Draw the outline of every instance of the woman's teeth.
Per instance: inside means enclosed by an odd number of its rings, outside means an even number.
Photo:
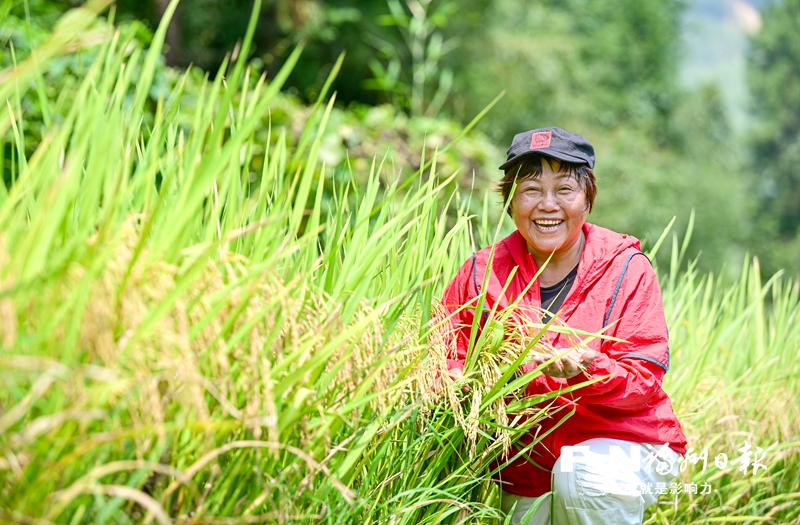
[[[554,230],[564,221],[560,220],[536,220],[535,223],[539,228],[545,231]]]

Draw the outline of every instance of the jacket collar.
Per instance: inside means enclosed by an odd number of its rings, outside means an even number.
[[[578,272],[573,290],[578,288],[578,284],[585,285],[593,282],[600,278],[618,255],[631,249],[640,250],[640,243],[638,239],[632,236],[618,233],[590,223],[584,223],[583,230],[586,237],[586,243],[579,262]],[[533,279],[538,269],[534,259],[527,249],[527,243],[517,229],[512,234],[503,240],[516,264],[520,275],[526,283]]]

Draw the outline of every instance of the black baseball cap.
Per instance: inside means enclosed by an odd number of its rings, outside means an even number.
[[[584,164],[593,169],[595,161],[594,148],[585,137],[569,132],[557,127],[545,127],[516,134],[507,152],[507,161],[498,168],[504,171],[521,157],[534,154],[540,154],[574,164]]]

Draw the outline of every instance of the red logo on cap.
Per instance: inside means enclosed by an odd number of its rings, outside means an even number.
[[[550,146],[551,140],[551,131],[545,132],[538,132],[533,134],[532,137],[530,149],[546,148]]]

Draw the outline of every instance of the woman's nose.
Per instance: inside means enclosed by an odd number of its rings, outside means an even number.
[[[538,208],[544,211],[556,211],[559,207],[555,193],[548,191],[544,191],[541,198],[539,202]]]

